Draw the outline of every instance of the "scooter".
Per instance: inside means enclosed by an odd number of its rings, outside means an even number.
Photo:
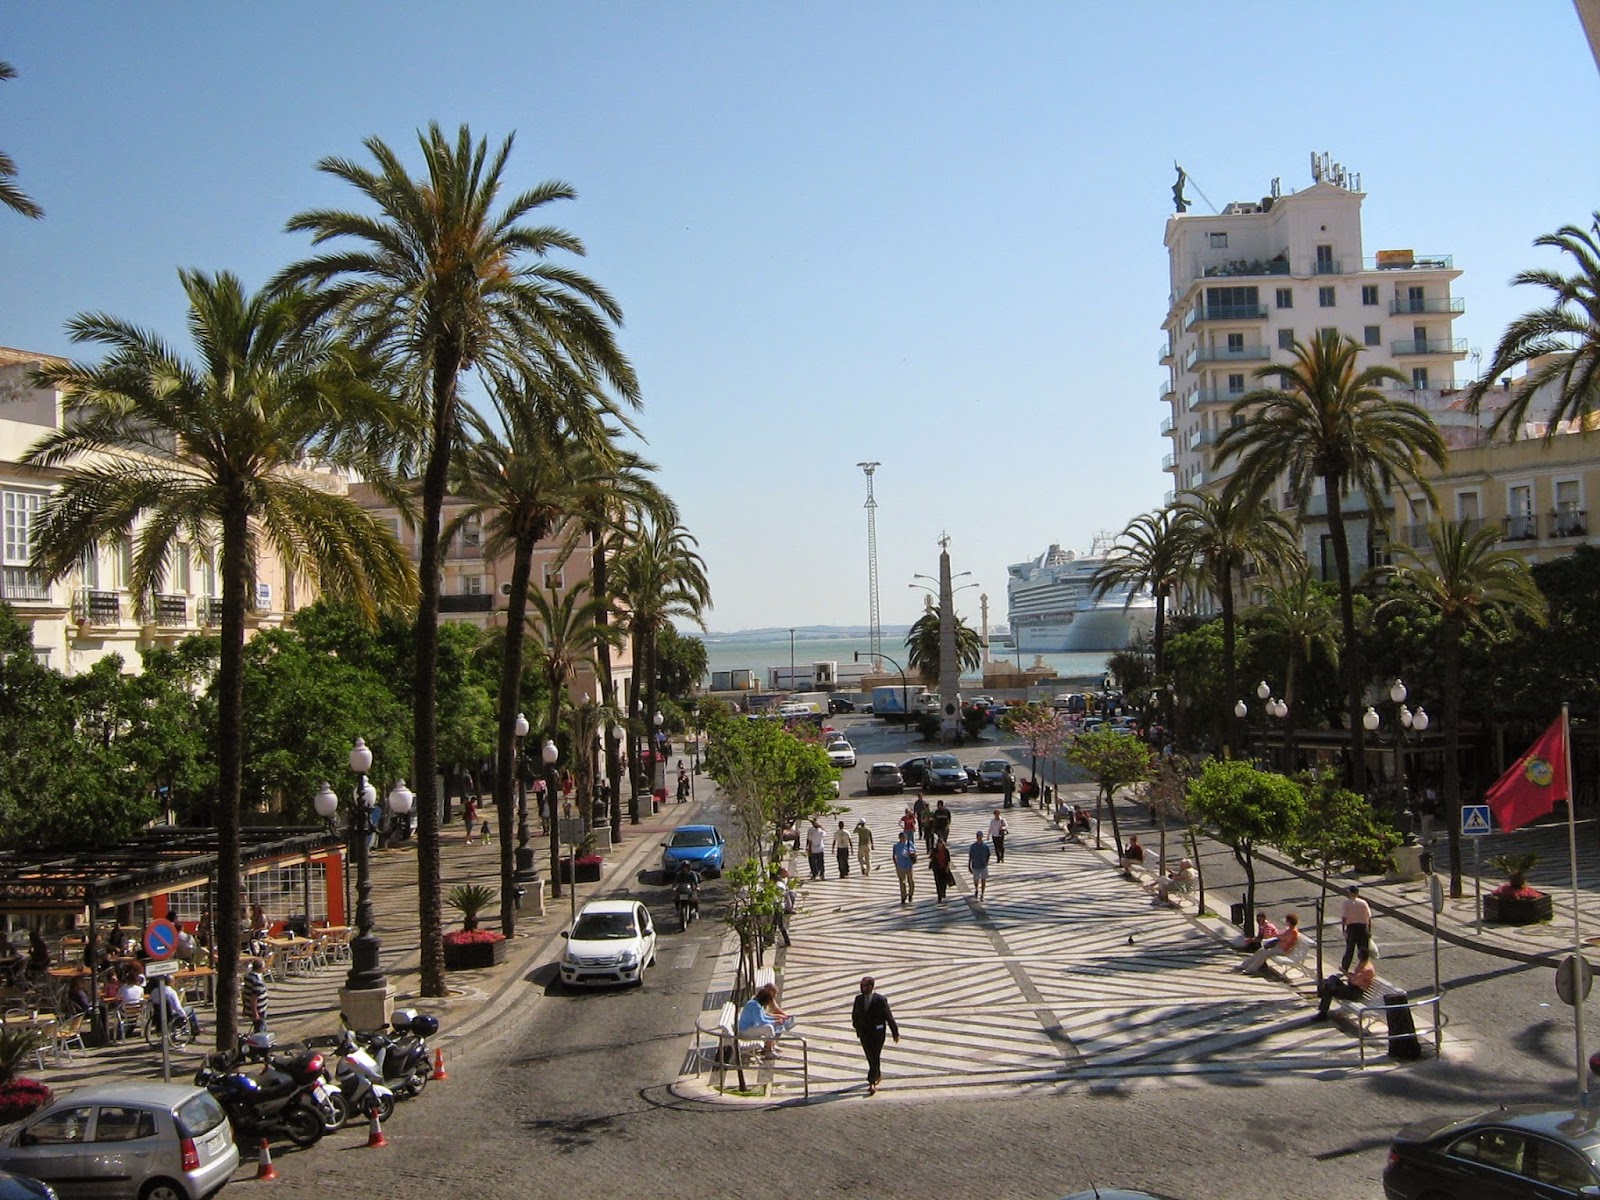
[[[699,904],[698,877],[692,874],[676,879],[675,886],[675,903],[681,930],[687,930],[688,924],[699,916]]]
[[[394,1111],[396,1100],[395,1092],[384,1083],[381,1070],[375,1059],[357,1043],[353,1035],[347,1030],[338,1037],[336,1048],[340,1058],[336,1074],[337,1081],[347,1100],[353,1115],[359,1113],[370,1115],[375,1111],[381,1121],[388,1122]]]
[[[417,1014],[414,1010],[404,1009],[393,1014],[390,1031],[351,1031],[355,1042],[370,1054],[380,1071],[384,1082],[392,1088],[399,1099],[409,1099],[422,1091],[434,1072],[425,1039],[438,1031],[438,1018]]]

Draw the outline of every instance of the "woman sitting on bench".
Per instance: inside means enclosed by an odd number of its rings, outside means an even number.
[[[1186,858],[1180,861],[1178,869],[1145,885],[1149,889],[1153,890],[1158,900],[1166,902],[1173,902],[1172,897],[1174,893],[1186,893],[1192,890],[1196,880],[1192,861]]]
[[[1240,973],[1253,973],[1260,970],[1269,958],[1275,955],[1288,956],[1294,951],[1300,938],[1298,913],[1290,912],[1285,917],[1286,928],[1277,936],[1264,938],[1257,950],[1235,968]]]
[[[1318,989],[1320,1001],[1318,1010],[1312,1020],[1326,1020],[1332,1003],[1334,999],[1360,1001],[1376,979],[1375,968],[1368,953],[1363,949],[1356,965],[1344,976],[1334,974],[1324,979]]]
[[[764,984],[745,1004],[738,1015],[737,1032],[742,1040],[764,1040],[763,1055],[774,1058],[778,1056],[776,1040],[793,1028],[796,1019],[785,1012],[776,1004],[776,985]]]

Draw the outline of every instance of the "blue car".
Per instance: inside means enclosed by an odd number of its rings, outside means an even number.
[[[704,877],[720,876],[724,868],[725,856],[725,840],[715,825],[686,825],[678,828],[663,845],[662,870],[668,878],[676,873],[680,863],[687,863]]]

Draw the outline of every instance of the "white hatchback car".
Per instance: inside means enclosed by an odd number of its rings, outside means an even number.
[[[656,935],[648,909],[640,902],[628,900],[597,900],[586,904],[580,911],[571,929],[561,934],[568,940],[559,967],[561,981],[568,985],[643,984],[646,968],[655,963]]]
[[[852,767],[856,765],[857,760],[854,748],[848,741],[841,740],[834,742],[827,747],[827,754],[832,766],[837,768]]]

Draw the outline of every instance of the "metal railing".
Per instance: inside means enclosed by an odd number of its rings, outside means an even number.
[[[1318,276],[1339,275],[1344,274],[1342,260],[1338,259],[1313,259],[1310,274]]]
[[[1216,305],[1204,305],[1190,310],[1186,315],[1184,325],[1185,330],[1200,322],[1223,321],[1239,321],[1265,319],[1268,314],[1266,306],[1259,304],[1218,304]]]
[[[1587,513],[1583,510],[1567,510],[1549,514],[1547,518],[1547,537],[1557,538],[1584,537],[1588,535]]]
[[[1280,256],[1270,260],[1256,259],[1239,259],[1225,261],[1202,267],[1202,277],[1228,277],[1257,275],[1276,276],[1288,276],[1290,272],[1290,265],[1286,257]]]
[[[11,601],[49,601],[51,597],[50,587],[45,583],[41,573],[24,567],[5,567],[0,573],[0,599]]]
[[[1192,368],[1199,363],[1216,362],[1225,363],[1230,362],[1267,361],[1270,357],[1270,350],[1266,345],[1252,344],[1235,347],[1197,347],[1190,351],[1185,361],[1186,368]]]
[[[223,617],[223,603],[220,597],[204,597],[197,601],[197,616],[201,624],[211,627],[216,627],[221,625]]]
[[[1418,298],[1394,298],[1389,305],[1389,315],[1432,314],[1450,313],[1457,314],[1464,312],[1464,297]]]
[[[1189,398],[1189,405],[1190,409],[1206,404],[1232,404],[1248,393],[1244,391],[1236,391],[1228,389],[1197,389]]]
[[[1456,354],[1465,355],[1467,351],[1467,339],[1410,339],[1391,342],[1391,352],[1396,355],[1435,354]]]
[[[154,598],[154,615],[157,626],[176,627],[186,626],[189,622],[189,598],[182,594],[157,594]]]
[[[1453,269],[1453,255],[1412,255],[1407,258],[1387,257],[1381,260],[1376,257],[1362,259],[1364,270],[1379,271],[1433,270],[1446,269]]]
[[[439,608],[441,612],[488,612],[493,610],[494,597],[492,593],[441,595],[439,599]]]
[[[1530,513],[1509,515],[1502,518],[1503,533],[1502,538],[1507,541],[1527,541],[1536,540],[1539,534],[1538,519],[1536,515]]]
[[[115,626],[121,623],[121,598],[119,592],[88,589],[80,589],[74,601],[74,620],[100,626]]]

